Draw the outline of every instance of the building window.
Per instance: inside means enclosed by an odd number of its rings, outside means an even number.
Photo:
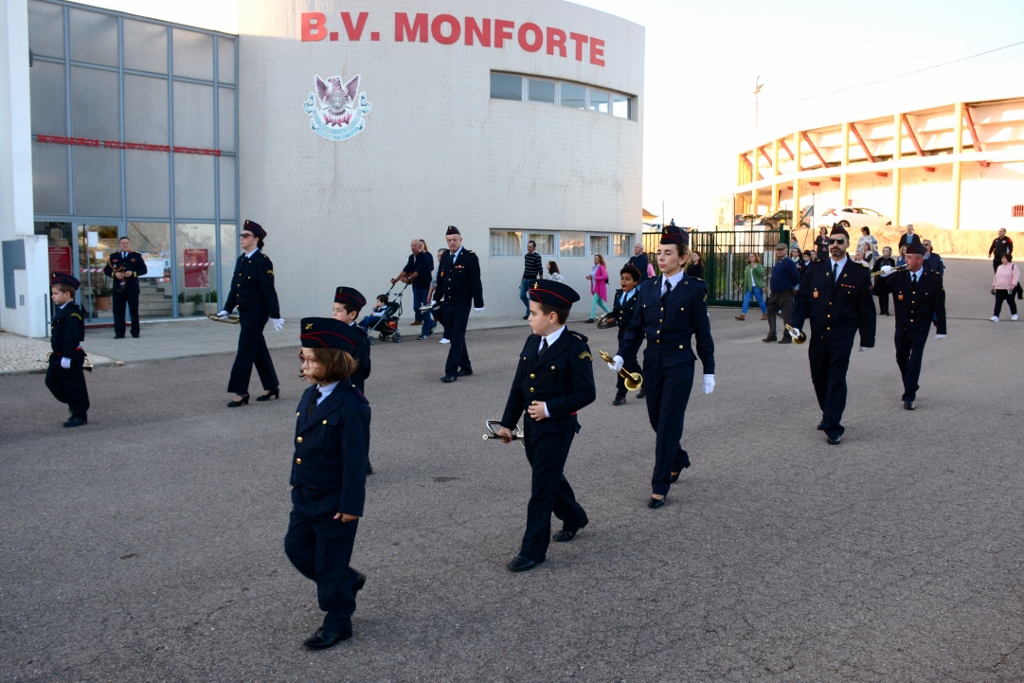
[[[490,98],[495,99],[547,103],[580,110],[587,110],[601,114],[609,114],[617,118],[634,120],[634,98],[627,95],[590,87],[580,84],[506,73],[492,72],[490,76]]]
[[[561,232],[559,235],[559,258],[574,257],[582,257],[586,255],[585,251],[586,245],[585,238],[585,234],[581,232]]]
[[[560,83],[560,100],[561,106],[568,107],[581,110],[585,110],[585,87],[581,85],[570,83]]]
[[[528,79],[528,97],[530,101],[555,104],[555,82],[533,79]]]
[[[522,86],[523,80],[521,76],[498,73],[491,73],[491,98],[520,101],[523,99]]]
[[[1011,213],[1011,217],[1015,218],[1019,218],[1024,217],[1024,204],[1020,205],[1013,205]]]
[[[553,256],[555,253],[555,238],[554,234],[546,233],[528,233],[528,241],[534,241],[536,248],[536,252],[544,256]]]
[[[612,115],[618,118],[631,119],[630,104],[630,99],[624,95],[614,94],[612,96]]]
[[[599,254],[603,256],[609,256],[609,252],[610,236],[606,235],[590,235],[590,254],[591,256]]]
[[[609,113],[610,109],[609,97],[609,93],[591,88],[589,91],[589,110],[599,113]]]
[[[522,237],[522,233],[518,231],[512,231],[492,229],[490,236],[490,257],[508,257],[513,256],[517,257],[523,254]]]
[[[610,255],[613,257],[630,257],[632,250],[632,235],[624,234],[611,235],[612,243]]]

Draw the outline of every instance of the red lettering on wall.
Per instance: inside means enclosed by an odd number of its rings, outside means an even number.
[[[497,19],[494,23],[494,39],[493,43],[495,48],[502,48],[505,40],[509,40],[513,37],[512,30],[515,25],[512,21]]]
[[[114,149],[138,150],[160,152],[171,152],[172,148],[167,145],[155,145],[147,143],[140,143],[113,141],[107,141],[85,138],[45,135],[38,135],[35,140],[40,143],[46,143]],[[210,156],[221,156],[221,151],[216,149],[181,147],[174,147],[173,151],[177,153]]]
[[[453,44],[459,40],[461,33],[461,27],[458,19],[449,14],[442,14],[435,17],[431,23],[431,34],[434,40],[439,43],[445,45],[449,45]],[[448,35],[445,34],[441,27],[448,24]]]
[[[574,41],[576,45],[575,48],[575,57],[576,61],[583,61],[583,45],[588,42],[588,35],[571,32],[569,34],[570,39]]]
[[[419,13],[415,15],[414,23],[410,25],[408,14],[403,12],[396,12],[395,17],[395,42],[403,42],[407,39],[411,41],[427,42],[428,38],[428,14],[424,13]]]
[[[482,19],[482,26],[477,24],[476,20],[471,17],[466,17],[465,22],[465,45],[472,45],[475,37],[482,47],[491,47],[491,19]]]
[[[566,36],[565,32],[560,29],[551,27],[547,27],[547,49],[546,51],[548,55],[554,55],[557,48],[560,57],[566,57],[566,48],[565,46]]]
[[[599,66],[605,66],[605,62],[603,58],[604,54],[604,41],[596,38],[591,38],[590,43],[590,63]]]
[[[320,41],[327,37],[326,17],[323,13],[315,12],[302,12],[301,17],[300,32],[302,42],[315,41]]]
[[[359,41],[366,23],[368,16],[368,12],[360,12],[355,25],[353,27],[350,12],[341,12],[341,15],[349,41]]]
[[[538,25],[529,22],[521,25],[518,31],[518,42],[521,48],[528,52],[536,52],[542,48],[544,40],[544,33]],[[534,38],[533,42],[529,41],[528,34],[532,33]]]

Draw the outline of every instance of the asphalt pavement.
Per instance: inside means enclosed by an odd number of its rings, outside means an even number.
[[[475,373],[449,386],[440,382],[448,346],[412,340],[375,345],[367,393],[373,409],[371,475],[352,564],[369,577],[354,617],[354,638],[319,654],[300,646],[321,622],[313,584],[296,573],[283,554],[295,405],[305,385],[298,377],[297,342],[273,349],[283,399],[228,410],[226,384],[232,356],[203,343],[204,326],[181,340],[194,354],[174,359],[124,359],[98,338],[88,347],[127,364],[98,368],[87,377],[92,406],[86,428],[61,429],[66,410],[52,399],[38,374],[0,376],[0,681],[927,681],[1024,681],[1024,587],[1021,348],[1024,323],[991,323],[990,265],[963,260],[949,275],[949,338],[928,342],[916,411],[904,411],[892,342],[893,318],[879,318],[877,348],[853,353],[843,445],[826,446],[808,372],[806,347],[761,343],[768,327],[754,314],[737,323],[734,310],[711,311],[718,370],[714,394],[693,390],[683,440],[693,462],[660,510],[647,509],[654,440],[642,399],[613,408],[614,375],[597,363],[598,400],[584,411],[565,472],[592,521],[570,544],[552,544],[545,564],[521,575],[505,570],[523,534],[530,473],[521,445],[482,441],[485,419],[500,417],[527,327],[474,330],[468,340]],[[591,336],[591,350],[615,351],[615,332],[572,321],[570,327]],[[156,347],[163,331],[144,326],[142,340],[127,340],[126,348]]]

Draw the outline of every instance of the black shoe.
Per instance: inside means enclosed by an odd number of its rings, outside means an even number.
[[[121,336],[115,335],[114,339],[124,339],[125,337],[125,335],[119,335]]]
[[[904,406],[905,410],[911,411],[915,410],[915,405],[914,400],[910,399],[904,399]]]
[[[445,383],[450,383],[454,382],[459,378],[455,375],[447,374],[441,378],[441,381]]]
[[[242,405],[247,405],[251,396],[247,393],[242,396],[240,400],[237,401],[233,400],[228,402],[227,407],[231,408],[238,407]]]
[[[545,560],[533,560],[520,555],[519,555],[507,564],[506,567],[513,572],[523,572],[531,569],[542,563]]]
[[[787,336],[778,342],[780,344],[791,344],[792,342],[792,338]]]
[[[765,338],[761,341],[768,343],[777,341],[777,337],[772,335],[770,335]]]
[[[822,431],[824,431],[826,427],[826,424],[824,420],[823,420],[819,422],[817,426],[817,430]]]
[[[625,404],[625,397],[616,396],[614,400],[613,401],[613,405],[616,406],[620,406]]]
[[[470,376],[474,373],[472,372],[474,371],[461,368],[456,372],[456,377]]]
[[[263,402],[268,401],[272,398],[280,398],[279,392],[279,388],[276,388],[264,394],[255,398],[256,402]]]
[[[641,399],[645,398],[646,394],[646,389],[642,388],[638,391],[638,392],[636,396],[637,399]]]
[[[358,576],[353,583],[353,594],[357,593],[365,586],[366,580],[366,576],[358,572],[357,571]]]
[[[664,506],[666,501],[667,497],[664,497],[660,499],[655,498],[652,496],[648,502],[647,505],[649,508],[656,509]]]
[[[595,323],[595,319],[593,318],[589,318],[589,319],[585,321],[585,323],[590,324]]]
[[[670,478],[670,483],[674,483],[677,482],[681,473],[681,470],[677,472],[672,472]]]
[[[81,418],[73,416],[63,423],[63,427],[70,428],[84,425],[88,424],[87,418]]]
[[[572,529],[564,528],[552,536],[552,537],[555,542],[567,542],[573,540],[579,531],[579,529]]]
[[[352,637],[352,630],[337,632],[329,632],[321,628],[317,630],[315,634],[303,642],[304,646],[312,650],[320,650],[329,648]]]
[[[132,338],[136,339],[140,338],[140,335],[136,334],[134,334],[133,333]]]
[[[827,443],[830,445],[839,445],[841,441],[841,436],[832,437],[827,435]]]

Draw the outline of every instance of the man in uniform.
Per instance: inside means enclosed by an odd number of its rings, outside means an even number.
[[[459,377],[473,375],[472,367],[466,347],[465,337],[471,305],[477,313],[484,310],[479,261],[475,252],[462,248],[462,236],[456,226],[447,226],[446,239],[449,250],[442,255],[438,267],[438,281],[433,295],[434,303],[444,300],[446,330],[450,340],[450,346],[442,382],[448,383],[455,382]]]
[[[828,444],[838,445],[845,430],[841,423],[847,396],[846,377],[855,334],[859,331],[861,348],[874,347],[876,315],[872,298],[870,270],[848,258],[847,253],[851,239],[843,227],[833,227],[829,240],[829,260],[816,262],[809,267],[802,279],[797,294],[790,327],[799,331],[805,320],[810,318],[811,330],[809,356],[811,375],[822,417],[817,429],[825,431]]]
[[[56,273],[51,276],[51,298],[57,309],[51,323],[51,349],[45,381],[46,386],[57,400],[68,405],[70,416],[62,425],[69,428],[88,424],[87,414],[90,404],[83,369],[86,355],[81,346],[85,332],[81,308],[73,301],[76,291],[80,286],[80,281],[68,274]]]
[[[906,255],[907,269],[887,275],[888,284],[894,296],[895,320],[895,345],[897,362],[903,379],[904,389],[902,398],[905,410],[914,410],[919,377],[921,372],[923,351],[931,324],[936,323],[936,341],[946,336],[945,298],[942,275],[935,271],[924,268],[925,249],[920,245],[909,245]]]
[[[617,373],[624,365],[624,358],[634,357],[646,337],[643,367],[643,377],[649,421],[656,434],[656,459],[651,482],[652,495],[647,504],[651,509],[664,506],[671,483],[677,481],[682,469],[690,466],[688,454],[681,446],[685,414],[694,379],[695,361],[698,356],[703,364],[703,387],[705,394],[711,394],[715,384],[714,347],[706,305],[707,289],[704,281],[686,276],[683,267],[689,257],[688,235],[672,224],[663,228],[657,256],[661,277],[647,279],[641,283],[635,312],[610,366]],[[696,355],[691,346],[692,337],[696,337]]]
[[[634,256],[629,259],[628,264],[636,268],[640,276],[640,282],[643,282],[648,276],[648,272],[649,260],[647,254],[644,252],[642,243],[634,244]]]
[[[1001,263],[1003,254],[1012,254],[1013,250],[1013,244],[1011,239],[1007,237],[1005,228],[1000,228],[998,232],[998,237],[994,239],[988,253],[993,257],[993,270],[996,271]]]
[[[761,341],[768,342],[777,342],[781,344],[791,344],[791,339],[787,330],[783,329],[782,339],[778,340],[776,333],[777,318],[781,311],[784,322],[791,317],[794,292],[800,281],[800,275],[795,263],[787,256],[788,248],[785,243],[779,243],[776,248],[776,263],[772,268],[769,282],[770,292],[767,302],[767,312],[769,328],[768,336]]]
[[[139,300],[140,288],[138,278],[147,274],[148,270],[144,260],[140,253],[132,251],[130,239],[126,236],[119,239],[119,251],[112,253],[103,271],[106,276],[114,278],[115,282],[113,290],[113,307],[115,338],[120,339],[125,337],[125,305],[127,304],[131,319],[131,336],[137,339],[140,335],[139,312]]]

